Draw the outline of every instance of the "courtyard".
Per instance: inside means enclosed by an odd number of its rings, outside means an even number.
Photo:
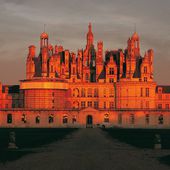
[[[55,139],[50,139],[50,135],[57,136],[57,131],[50,129],[53,131],[47,138],[45,143],[43,143],[42,133],[40,133],[41,140],[36,144],[31,147],[32,143],[27,142],[27,146],[25,147],[19,144],[20,147],[17,152],[27,152],[22,155],[16,159],[11,160],[1,161],[0,166],[1,170],[9,169],[14,169],[18,170],[21,169],[25,170],[30,169],[39,169],[43,170],[48,169],[69,170],[93,170],[97,169],[108,170],[112,169],[117,170],[128,170],[126,169],[135,170],[144,170],[142,169],[151,170],[159,169],[163,170],[170,169],[167,165],[161,163],[159,159],[165,156],[170,155],[170,149],[155,150],[149,147],[141,147],[135,146],[131,142],[131,144],[124,140],[121,141],[118,137],[111,135],[107,130],[103,130],[96,128],[87,128],[89,129],[68,130],[64,133],[64,129],[62,133],[59,140],[56,136]],[[32,136],[30,136],[30,141],[33,141]],[[16,151],[10,151],[15,154]],[[28,136],[29,134],[29,130],[27,130]],[[45,132],[43,131],[43,132],[45,136]],[[28,138],[24,140],[28,140]],[[34,142],[36,143],[36,139]],[[17,131],[16,134],[17,137]]]

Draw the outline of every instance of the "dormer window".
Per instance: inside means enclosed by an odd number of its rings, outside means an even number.
[[[110,75],[114,75],[114,68],[109,68],[109,73]]]
[[[144,70],[144,74],[147,74],[147,67],[145,65]]]

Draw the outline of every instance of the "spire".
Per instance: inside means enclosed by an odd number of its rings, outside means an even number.
[[[89,26],[89,32],[92,32],[92,27],[90,22],[88,28]]]
[[[44,24],[44,31],[45,33],[46,24]]]
[[[88,26],[87,40],[87,45],[89,48],[92,44],[93,46],[93,39],[92,26],[90,22]]]

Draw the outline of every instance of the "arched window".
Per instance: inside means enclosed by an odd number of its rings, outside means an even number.
[[[35,120],[36,124],[39,124],[40,122],[40,116],[38,116],[40,115],[36,116]]]
[[[150,117],[149,114],[146,114],[145,117],[145,121],[147,125],[148,125],[150,121]]]
[[[51,114],[48,119],[49,124],[53,123],[54,121],[54,116],[55,115]]]
[[[131,113],[130,116],[130,124],[134,124],[135,122],[135,117],[133,113]]]
[[[109,114],[107,112],[104,116],[104,122],[109,123]]]
[[[158,118],[158,124],[163,124],[164,123],[164,119],[163,114],[160,114]]]
[[[63,117],[63,124],[67,124],[68,122],[68,117],[69,116],[65,115]]]
[[[121,126],[122,122],[122,113],[119,113],[118,116],[118,124],[120,124]]]
[[[74,109],[78,109],[79,107],[79,102],[78,101],[74,101],[73,103],[73,107]]]
[[[73,89],[73,97],[79,97],[79,90],[80,89],[77,88]]]
[[[7,123],[10,124],[12,123],[12,114],[7,114]]]
[[[24,114],[22,114],[21,121],[24,123],[26,123],[26,115]]]

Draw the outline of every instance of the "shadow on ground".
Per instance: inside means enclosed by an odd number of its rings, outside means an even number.
[[[31,149],[39,147],[44,147],[44,145],[46,145],[56,141],[64,139],[66,136],[66,135],[70,134],[76,130],[78,129],[68,128],[3,128],[1,129],[0,130],[0,162],[4,163],[7,161],[11,161],[16,160],[27,154],[34,153],[36,153]],[[16,136],[16,146],[19,148],[17,149],[8,149],[9,135],[10,131],[15,132]]]

